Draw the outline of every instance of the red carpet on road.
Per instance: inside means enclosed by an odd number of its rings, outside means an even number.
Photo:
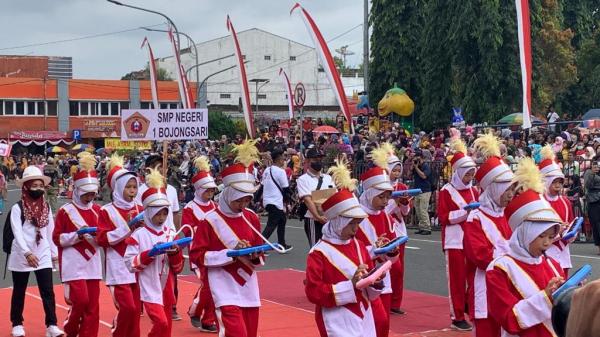
[[[259,272],[259,282],[261,289],[262,306],[260,312],[259,337],[306,337],[319,336],[314,321],[314,306],[306,300],[303,287],[304,272],[290,269]],[[440,296],[410,291],[405,291],[403,309],[407,311],[407,315],[401,316],[392,315],[390,337],[420,337],[448,337],[469,336],[469,333],[461,333],[449,330],[448,300]],[[202,333],[190,325],[187,314],[187,310],[197,289],[197,280],[192,275],[179,277],[179,296],[178,311],[184,320],[173,323],[173,336],[181,337],[202,336],[215,336],[215,334]],[[30,287],[26,299],[24,318],[27,336],[45,336],[43,307],[38,295],[37,287]],[[100,313],[101,324],[99,336],[110,336],[110,328],[115,311],[108,288],[101,286]],[[10,336],[11,326],[9,317],[11,288],[2,288],[0,292],[0,302],[4,303],[0,323],[0,337]],[[62,286],[56,285],[55,290],[57,305],[57,314],[60,327],[67,313],[67,307],[64,301]],[[141,320],[143,337],[149,331],[151,323],[146,315]]]

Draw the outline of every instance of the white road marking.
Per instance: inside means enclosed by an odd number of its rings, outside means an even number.
[[[40,301],[42,301],[41,297],[29,292],[26,292],[26,296],[27,295],[39,300]],[[67,311],[69,310],[69,308],[58,303],[55,303],[56,307],[58,307]],[[112,328],[112,324],[110,324],[102,320],[99,320],[100,323],[109,328]]]
[[[415,250],[419,250],[422,248],[417,247],[409,246],[404,247],[407,249]]]

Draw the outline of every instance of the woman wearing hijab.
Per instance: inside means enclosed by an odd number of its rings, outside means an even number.
[[[67,336],[98,337],[99,321],[99,284],[102,277],[101,257],[98,246],[92,234],[78,234],[77,230],[89,227],[97,228],[99,219],[100,207],[93,202],[97,194],[99,185],[97,175],[94,169],[96,162],[95,157],[87,152],[81,152],[79,161],[80,170],[74,177],[74,183],[73,200],[59,209],[57,213],[53,235],[53,241],[57,245],[59,256],[60,276],[64,287],[65,301],[70,307],[64,326]]]
[[[512,182],[513,174],[510,168],[500,158],[499,140],[492,134],[487,134],[474,141],[475,148],[484,161],[477,171],[475,177],[483,191],[479,198],[480,208],[470,212],[464,226],[463,248],[467,263],[468,302],[469,314],[474,324],[475,337],[500,337],[500,330],[498,325],[488,314],[488,309],[485,274],[486,267],[497,257],[502,255],[508,248],[508,241],[512,232],[504,216],[504,209],[513,196]]]
[[[216,204],[212,200],[217,187],[212,176],[210,174],[210,165],[207,157],[202,156],[193,161],[198,173],[191,179],[195,190],[194,195],[194,199],[187,203],[183,210],[182,220],[182,224],[190,226],[193,230],[192,234],[186,226],[183,230],[186,236],[193,236],[197,231],[198,226],[202,225],[207,213],[211,212],[217,208]],[[191,263],[191,268],[196,274],[200,281],[200,287],[195,295],[188,312],[193,326],[205,332],[217,332],[215,309],[208,281],[207,273],[207,269],[198,267],[195,263]]]
[[[139,318],[141,310],[140,293],[135,274],[124,268],[126,261],[124,256],[127,248],[126,240],[140,223],[131,223],[144,208],[134,201],[137,194],[139,182],[136,174],[123,168],[123,158],[114,153],[107,165],[107,183],[112,191],[112,202],[101,207],[97,241],[105,250],[106,284],[110,289],[117,311],[112,332],[112,337],[140,337],[140,327]]]
[[[460,138],[456,138],[451,144],[453,155],[450,161],[453,172],[450,182],[443,186],[439,194],[438,211],[438,218],[442,228],[442,247],[445,254],[450,305],[451,329],[463,331],[469,331],[473,328],[465,319],[465,307],[467,295],[466,261],[463,249],[463,241],[464,233],[462,228],[467,220],[470,211],[464,209],[468,204],[478,201],[479,193],[471,183],[476,171],[476,165],[472,158],[467,155],[467,148]]]
[[[363,211],[367,213],[368,217],[362,221],[356,236],[367,248],[374,263],[382,263],[389,259],[395,264],[398,258],[398,250],[394,251],[390,256],[377,256],[373,254],[373,250],[386,244],[397,237],[395,228],[399,226],[386,210],[393,190],[387,170],[388,166],[389,149],[393,149],[389,143],[385,143],[371,152],[375,166],[361,175],[363,191],[359,199]],[[384,280],[384,288],[379,299],[372,302],[374,318],[378,337],[384,337],[389,335],[389,318],[391,306],[391,301],[393,290],[389,274]]]
[[[520,162],[516,172],[517,189],[520,193],[510,202],[506,209],[506,215],[513,231],[509,243],[509,248],[505,255],[495,259],[488,269],[486,277],[487,281],[490,314],[500,324],[505,335],[549,337],[556,336],[551,324],[552,303],[552,294],[564,280],[564,273],[558,262],[546,256],[545,251],[550,247],[562,224],[562,220],[540,193],[543,193],[544,187],[541,174],[531,159],[525,159]]]
[[[261,245],[264,241],[260,234],[261,225],[258,216],[247,207],[252,200],[253,194],[257,189],[253,172],[253,164],[259,159],[258,150],[255,145],[256,141],[246,140],[243,144],[233,146],[237,154],[234,164],[225,168],[221,174],[224,188],[219,197],[217,209],[206,214],[204,221],[197,228],[190,254],[190,261],[198,266],[207,270],[207,275],[219,325],[219,336],[232,337],[257,337],[260,298],[256,268],[264,264],[263,254],[254,254],[232,258],[226,255],[229,250]]]
[[[333,175],[339,191],[325,201],[322,207],[328,222],[324,225],[322,238],[311,250],[307,258],[306,279],[305,292],[309,301],[316,305],[315,318],[321,337],[376,337],[376,330],[371,302],[378,298],[383,288],[381,281],[363,289],[356,289],[356,283],[364,277],[373,266],[368,250],[362,242],[355,238],[360,222],[368,216],[363,210],[353,193],[356,182],[352,180],[344,162],[337,162]]]
[[[172,326],[172,307],[175,302],[174,285],[174,276],[182,271],[184,262],[181,250],[176,246],[153,255],[150,253],[157,244],[173,241],[174,235],[170,229],[175,225],[166,222],[171,221],[168,215],[170,211],[170,202],[167,196],[163,177],[157,170],[151,169],[146,178],[147,189],[142,196],[144,225],[136,229],[126,240],[127,247],[124,257],[126,265],[130,272],[136,274],[140,291],[140,298],[143,303],[145,311],[152,322],[152,327],[147,337],[170,337]]]
[[[10,219],[11,227],[14,237],[7,263],[8,270],[12,272],[13,284],[10,313],[13,337],[25,336],[25,331],[23,325],[23,313],[25,297],[30,272],[34,272],[42,301],[45,314],[46,335],[53,337],[61,336],[65,333],[57,327],[57,320],[55,310],[55,300],[52,279],[53,262],[58,259],[57,248],[52,241],[52,235],[54,228],[54,221],[49,205],[44,196],[45,187],[50,183],[50,178],[44,175],[40,169],[34,166],[29,166],[23,171],[22,178],[16,181],[17,186],[21,187],[22,196],[21,201],[14,205],[10,212]]]

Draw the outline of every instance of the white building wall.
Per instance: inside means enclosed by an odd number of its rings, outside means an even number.
[[[293,88],[298,82],[303,82],[307,92],[307,100],[304,105],[317,106],[331,106],[338,105],[325,73],[318,71],[319,66],[315,49],[279,36],[257,29],[251,29],[237,33],[241,51],[246,57],[246,71],[248,81],[256,78],[267,79],[271,82],[261,87],[258,94],[266,94],[266,99],[259,99],[259,111],[263,105],[267,111],[269,105],[285,106],[287,102],[282,79],[279,75],[279,69],[283,68],[288,74]],[[207,82],[208,99],[210,104],[227,105],[237,105],[240,97],[240,89],[237,67],[209,78]],[[233,46],[230,35],[198,44],[198,62],[201,63],[223,57],[234,53]],[[200,82],[209,75],[237,64],[233,56],[225,59],[210,63],[199,67],[199,76]],[[362,78],[343,78],[346,94],[351,97],[353,90],[362,91]],[[160,58],[156,65],[166,69],[171,76],[175,77],[174,57]],[[196,63],[195,59],[190,53],[186,53],[181,56],[184,69],[188,69]],[[250,97],[253,105],[256,101],[256,87],[254,83],[250,83]],[[189,81],[197,82],[195,70],[189,72]],[[270,59],[264,59],[267,55]]]

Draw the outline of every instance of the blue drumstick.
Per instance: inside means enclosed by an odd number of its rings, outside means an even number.
[[[250,255],[254,253],[258,253],[272,250],[274,249],[271,245],[267,244],[263,244],[263,245],[256,246],[240,249],[229,250],[227,253],[228,258],[229,257],[236,257],[241,256]]]
[[[422,193],[422,190],[420,189],[409,189],[407,190],[393,191],[392,194],[392,198],[404,197],[409,196],[414,196],[418,195]]]
[[[392,251],[397,247],[406,243],[409,239],[407,236],[403,236],[395,239],[391,241],[387,244],[374,250],[374,254],[379,255],[386,254]]]
[[[180,239],[169,242],[158,244],[156,245],[150,250],[149,255],[152,256],[162,254],[167,250],[176,246],[182,247],[188,245],[194,240],[190,237],[185,237]]]
[[[577,286],[591,274],[592,269],[591,265],[587,264],[582,267],[560,286],[557,290],[553,292],[552,296],[554,300],[558,298],[558,296],[568,289]]]
[[[568,232],[563,235],[562,239],[566,241],[571,239],[576,236],[581,229],[584,219],[583,217],[579,217],[574,220],[574,224],[573,225]]]
[[[79,235],[89,234],[96,233],[97,231],[97,227],[85,227],[80,229],[75,232]]]
[[[143,220],[144,211],[143,213],[143,211],[138,214],[132,219],[128,222],[128,226],[131,227],[139,222]]]
[[[471,210],[476,209],[480,207],[480,203],[478,202],[472,202],[468,204],[464,207],[464,210]]]

